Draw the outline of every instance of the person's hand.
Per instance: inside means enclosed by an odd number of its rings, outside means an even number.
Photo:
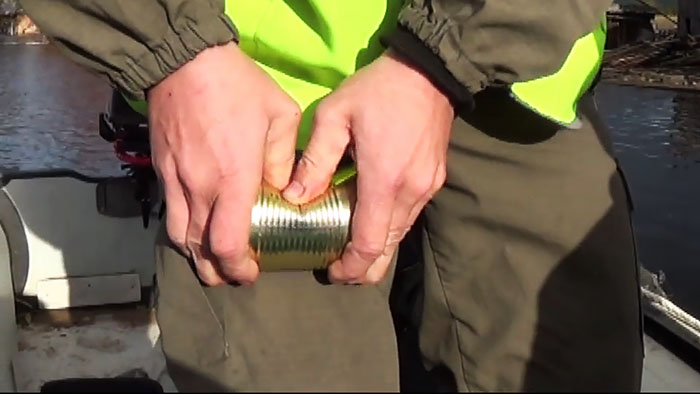
[[[259,274],[258,264],[252,259],[248,245],[252,209],[263,179],[281,190],[288,184],[294,162],[294,153],[300,110],[296,103],[280,89],[278,85],[234,44],[230,44],[206,49],[151,89],[148,94],[150,134],[154,167],[163,185],[167,208],[167,232],[173,243],[194,259],[199,278],[208,285],[219,285],[227,282],[252,283]]]
[[[385,275],[398,244],[410,228],[424,206],[444,182],[446,174],[446,153],[453,116],[453,109],[448,99],[422,74],[392,55],[386,53],[371,64],[356,73],[320,103],[316,111],[311,139],[289,185],[284,191],[284,197],[295,204],[305,202],[317,196],[326,189],[341,158],[350,142],[357,167],[357,200],[352,223],[351,238],[340,260],[329,265],[329,279],[336,283],[372,284],[379,282]]]

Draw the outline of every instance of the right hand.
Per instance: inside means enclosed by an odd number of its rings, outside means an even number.
[[[153,165],[162,183],[167,204],[167,232],[172,242],[193,259],[200,279],[211,286],[232,282],[247,284],[254,282],[259,274],[258,266],[251,256],[248,245],[252,209],[263,179],[280,190],[287,185],[293,167],[297,130],[301,115],[298,105],[261,69],[232,42],[226,45],[208,48],[153,87],[148,94],[150,135]]]

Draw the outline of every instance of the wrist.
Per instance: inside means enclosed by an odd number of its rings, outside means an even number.
[[[455,107],[447,93],[436,84],[432,78],[421,69],[414,64],[403,57],[390,47],[385,51],[384,56],[391,59],[402,69],[405,71],[404,77],[410,81],[411,86],[415,86],[418,91],[420,91],[423,96],[428,97],[437,105],[443,105],[449,107],[450,111],[455,112]]]
[[[146,92],[146,97],[149,102],[153,99],[164,94],[172,95],[174,91],[185,89],[191,93],[200,92],[205,89],[210,85],[209,80],[216,77],[216,73],[211,70],[221,68],[223,64],[228,64],[241,56],[245,56],[239,48],[235,41],[231,41],[227,43],[206,48],[196,54],[194,58],[185,63],[156,84],[149,88]]]

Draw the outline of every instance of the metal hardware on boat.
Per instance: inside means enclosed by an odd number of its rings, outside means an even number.
[[[303,270],[324,269],[335,260],[339,259],[348,240],[353,206],[355,201],[355,188],[354,181],[348,180],[330,188],[323,194],[311,202],[301,205],[291,204],[282,197],[279,191],[268,185],[263,185],[251,217],[250,245],[260,266],[261,271]]]

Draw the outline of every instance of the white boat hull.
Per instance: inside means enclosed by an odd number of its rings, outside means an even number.
[[[140,218],[114,218],[100,215],[96,209],[95,196],[95,185],[71,178],[39,178],[12,180],[5,188],[16,208],[23,224],[28,250],[28,267],[14,267],[28,272],[24,283],[15,283],[15,292],[24,296],[36,297],[39,282],[50,279],[138,273],[142,287],[151,286],[154,273],[153,246],[158,224],[154,218],[148,229],[143,229]]]

